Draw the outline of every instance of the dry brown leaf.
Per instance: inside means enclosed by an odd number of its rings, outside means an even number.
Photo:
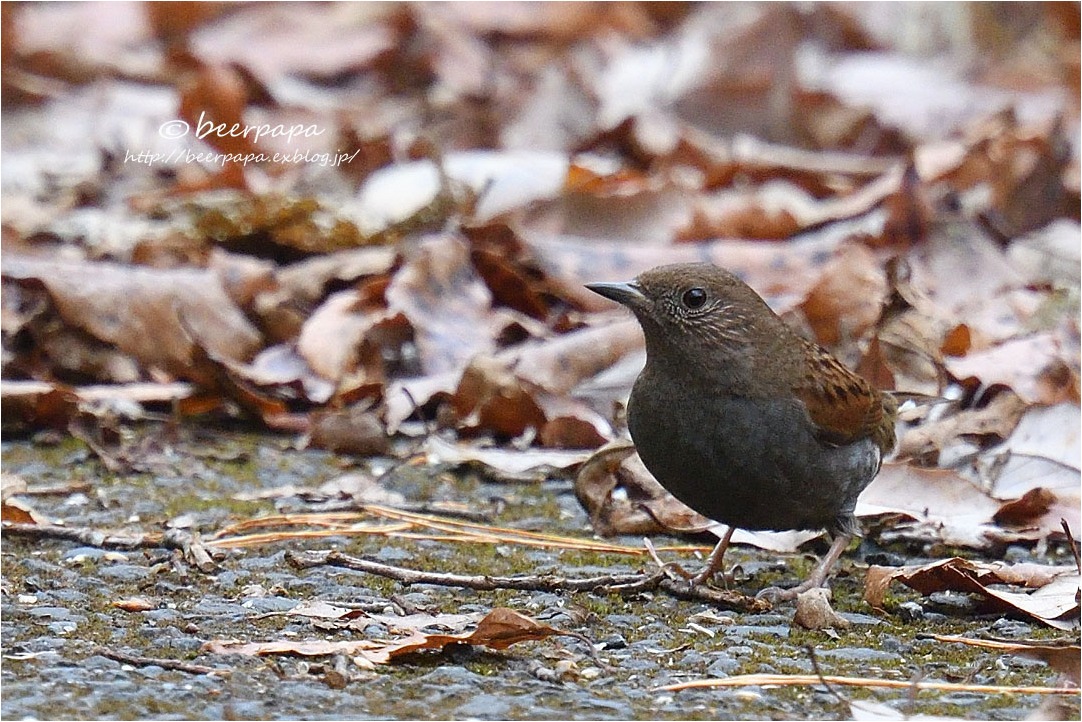
[[[432,463],[466,464],[471,463],[479,463],[496,470],[504,475],[518,475],[531,470],[544,469],[554,469],[571,470],[586,460],[590,453],[582,450],[574,451],[551,449],[537,449],[533,448],[522,451],[505,448],[486,448],[463,443],[453,444],[433,435],[426,437],[425,444],[426,453]]]
[[[966,439],[991,437],[1006,439],[1013,432],[1027,406],[1015,393],[1007,392],[998,394],[983,408],[962,410],[934,421],[929,421],[909,429],[901,437],[897,452],[897,458],[922,458],[942,451]]]
[[[940,330],[943,323],[916,309],[908,309],[886,318],[877,335],[877,350],[881,358],[880,364],[889,372],[895,389],[932,395],[938,395],[944,387],[945,377],[942,367]]]
[[[416,634],[405,640],[388,645],[383,651],[387,661],[425,649],[442,649],[451,644],[462,644],[479,645],[499,650],[519,642],[544,639],[550,636],[564,634],[559,630],[543,624],[510,609],[499,607],[494,609],[480,621],[473,632],[458,634]]]
[[[988,535],[993,530],[992,518],[1001,504],[971,482],[952,470],[923,469],[898,463],[887,463],[859,497],[856,510],[857,516],[870,516],[883,514],[904,514],[915,521],[911,524],[893,532],[910,537],[976,548],[986,547],[991,541]]]
[[[1060,492],[1078,492],[1082,462],[1082,409],[1075,403],[1063,403],[1053,406],[1034,406],[1027,409],[1011,435],[1001,444],[988,450],[985,457],[992,459],[1001,456],[1008,457],[992,480],[992,492],[996,498],[1005,500],[1018,498],[1035,488],[1041,487]]]
[[[4,522],[22,524],[36,524],[44,522],[33,509],[30,505],[22,501],[15,499],[5,500],[0,504],[1,511],[0,516]]]
[[[131,355],[145,365],[144,372],[156,367],[181,377],[198,377],[200,370],[194,367],[197,346],[203,346],[218,357],[238,361],[250,359],[260,343],[260,335],[228,297],[213,272],[193,270],[156,270],[109,263],[57,261],[35,258],[4,256],[3,276],[13,282],[38,282],[44,285],[65,322]]]
[[[51,523],[48,519],[42,516],[26,502],[15,497],[26,492],[27,484],[21,476],[3,471],[0,475],[0,518],[6,523],[29,524]]]
[[[587,459],[576,475],[574,485],[576,496],[589,516],[595,532],[605,537],[621,534],[645,535],[663,533],[674,529],[703,531],[714,524],[710,520],[696,513],[667,493],[642,464],[631,443],[616,441],[600,449]]]
[[[831,628],[845,629],[851,626],[851,622],[835,613],[830,604],[830,591],[822,587],[815,587],[797,595],[793,624],[811,630],[817,630]]]
[[[408,319],[414,331],[414,337],[423,371],[429,375],[459,369],[475,355],[494,352],[495,348],[493,334],[492,295],[472,265],[468,246],[459,238],[449,234],[425,239],[393,277],[386,290],[386,297],[390,312],[400,313]]]
[[[658,265],[683,262],[708,261],[727,268],[747,282],[768,301],[776,312],[784,313],[802,302],[808,292],[822,277],[822,270],[829,262],[837,248],[852,236],[854,230],[843,226],[830,226],[785,244],[730,240],[672,245],[645,244],[576,238],[526,229],[521,232],[530,252],[550,276],[552,288],[586,310],[610,309],[612,305],[586,289],[581,284],[599,281],[627,281],[639,273]]]
[[[386,410],[384,416],[388,434],[397,433],[406,420],[421,408],[437,400],[448,400],[455,390],[462,375],[456,371],[440,374],[393,381],[388,384],[385,394]]]
[[[493,249],[476,247],[476,241],[471,253],[471,260],[477,272],[484,280],[491,292],[494,303],[514,309],[535,319],[544,320],[549,312],[549,305],[542,296],[540,285],[536,280],[529,278],[510,252],[500,253]],[[477,233],[477,229],[472,229],[471,238]]]
[[[1032,526],[1035,520],[1048,513],[1058,499],[1055,493],[1042,487],[1038,487],[1027,492],[1021,498],[1004,504],[993,516],[993,520],[998,524],[1009,527],[1021,527]]]
[[[862,245],[849,244],[842,247],[823,270],[820,280],[809,292],[801,307],[820,344],[831,347],[861,339],[878,322],[887,294],[886,278],[875,256]]]
[[[1057,335],[1046,333],[1009,341],[983,351],[972,352],[965,357],[944,359],[945,366],[954,377],[960,380],[974,377],[984,385],[1001,384],[1007,385],[1029,404],[1050,404],[1062,400],[1054,395],[1050,396],[1047,387],[1041,382],[1042,374],[1046,368],[1064,363],[1066,354]]]
[[[565,633],[506,608],[495,608],[482,619],[473,632],[456,634],[424,634],[416,632],[404,640],[392,641],[359,640],[355,641],[284,641],[260,643],[245,643],[228,640],[211,640],[203,645],[204,651],[216,654],[266,655],[291,654],[306,656],[323,656],[337,654],[358,655],[361,659],[357,662],[369,665],[386,664],[403,656],[425,649],[441,650],[452,644],[480,645],[499,650],[519,642],[544,639],[551,636]],[[334,613],[324,610],[319,613]]]
[[[306,305],[318,302],[332,284],[346,284],[373,277],[385,275],[390,272],[398,255],[396,248],[386,246],[367,246],[365,247],[322,254],[278,268],[275,275],[279,285],[292,301]]]
[[[179,114],[188,124],[190,128],[195,129],[208,122],[215,126],[223,125],[227,128],[245,127],[244,113],[248,102],[248,89],[241,74],[233,67],[204,64],[181,79],[178,88],[180,97]],[[245,166],[232,158],[259,154],[258,146],[247,135],[213,132],[203,134],[202,140],[227,159],[225,163],[217,166],[218,176],[211,181],[208,187],[247,188],[244,172]]]
[[[306,321],[297,340],[297,351],[310,368],[326,380],[338,383],[355,374],[360,374],[363,379],[381,380],[383,376],[383,362],[378,351],[384,336],[389,337],[392,346],[408,325],[403,316],[371,304],[359,291],[348,290],[332,294]]]
[[[509,369],[507,364],[487,356],[478,356],[472,360],[463,372],[460,381],[451,398],[451,404],[459,421],[460,428],[467,432],[490,431],[509,437],[516,437],[531,429],[538,430],[545,421],[545,415],[535,399],[536,389],[519,379]]]
[[[1053,627],[1068,629],[1077,627],[1079,608],[1078,598],[1079,576],[1075,567],[1050,567],[1032,564],[1016,567],[1003,563],[988,563],[953,558],[922,565],[892,568],[872,566],[866,576],[865,601],[875,608],[881,608],[889,584],[896,579],[923,594],[947,590],[979,594],[985,598],[987,607],[993,611],[1015,611],[1025,614]],[[1038,589],[1031,593],[1008,592],[989,586],[1004,583],[1024,584]]]
[[[575,476],[575,494],[587,514],[596,533],[602,536],[622,534],[646,535],[659,534],[697,534],[708,532],[721,537],[727,528],[699,514],[675,498],[658,483],[645,467],[630,442],[617,440],[599,449],[586,460]],[[756,532],[737,529],[732,538],[733,543],[745,544],[777,552],[794,552],[804,543],[821,535],[819,531]]]
[[[553,197],[560,192],[569,164],[566,154],[555,152],[471,150],[445,154],[442,160],[444,172],[455,187],[463,186],[475,194],[482,194],[473,215],[475,221],[485,221],[509,210],[527,206],[541,199]],[[430,159],[387,166],[370,175],[360,193],[356,214],[358,224],[368,232],[375,233],[407,220],[434,202],[443,189],[436,165]]]
[[[90,6],[22,8],[18,19],[18,49],[23,66],[37,73],[59,77],[69,82],[88,82],[95,78],[114,77],[119,74],[151,75],[157,70],[158,62],[152,62],[140,51],[151,38],[142,7],[133,4],[106,8],[95,8]]]
[[[390,439],[387,434],[378,409],[374,408],[370,400],[350,405],[343,409],[330,409],[313,412],[310,416],[311,424],[306,445],[315,448],[325,449],[332,452],[366,456],[386,454],[390,447]]]
[[[610,367],[627,353],[642,348],[643,340],[635,320],[622,317],[595,327],[589,327],[561,335],[552,339],[531,341],[503,350],[496,357],[507,361],[518,376],[554,394],[561,395],[567,394],[577,385]]]
[[[281,654],[307,656],[327,656],[339,654],[360,655],[367,660],[369,655],[381,656],[381,650],[386,646],[385,642],[369,640],[336,641],[320,640],[309,641],[287,640],[272,642],[241,642],[236,640],[214,639],[208,641],[201,646],[202,651],[212,654],[233,654],[249,656],[263,656]]]
[[[359,617],[365,616],[365,611],[358,609],[338,606],[319,599],[308,599],[300,602],[286,612],[270,612],[271,615],[281,614],[287,616],[332,620],[349,620]]]
[[[124,611],[133,612],[140,612],[152,610],[158,608],[158,604],[144,597],[131,597],[113,601],[111,605]]]
[[[33,429],[48,428],[60,430],[66,429],[69,423],[78,411],[78,398],[69,387],[49,383],[33,381],[9,381],[5,379],[0,388],[0,413],[3,417],[5,424],[21,425]]]
[[[226,363],[230,374],[255,389],[259,389],[268,394],[277,395],[284,399],[304,401],[314,404],[323,404],[330,400],[336,392],[341,393],[334,383],[318,375],[311,369],[292,344],[286,345],[281,344],[265,348],[248,364]]]
[[[613,438],[613,431],[608,420],[578,400],[544,392],[539,395],[539,401],[547,419],[538,431],[538,439],[543,447],[562,449],[596,449]]]
[[[235,63],[247,68],[258,77],[270,81],[292,75],[316,78],[341,77],[342,73],[357,72],[369,67],[380,55],[394,49],[396,42],[395,34],[385,21],[388,8],[335,6],[306,8],[268,5],[244,8],[205,28],[193,38],[193,52],[206,62],[224,65]],[[341,27],[349,31],[328,36],[327,27]],[[261,33],[252,33],[253,26],[261,28]]]
[[[505,38],[559,44],[580,41],[594,34],[612,32],[640,37],[649,34],[654,28],[646,14],[650,10],[637,6],[602,6],[598,8],[574,5],[564,8],[546,5],[528,6],[494,3],[496,4],[435,6],[428,11],[449,19],[464,32],[483,36],[493,34]],[[673,12],[679,15],[687,11],[678,7]]]

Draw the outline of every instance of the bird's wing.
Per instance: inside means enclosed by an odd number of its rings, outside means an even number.
[[[847,368],[831,355],[816,344],[802,340],[807,346],[805,370],[794,390],[795,395],[803,402],[813,423],[818,427],[820,438],[826,443],[842,445],[870,436],[886,454],[895,444],[894,415],[896,404],[892,398],[874,388],[864,379]]]

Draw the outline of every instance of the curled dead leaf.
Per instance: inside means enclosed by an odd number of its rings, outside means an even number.
[[[1074,567],[1052,567],[1036,564],[1016,565],[972,561],[955,557],[922,565],[892,568],[873,566],[867,572],[864,599],[873,608],[881,609],[890,582],[897,580],[923,594],[947,590],[979,594],[989,610],[1018,612],[1059,629],[1070,629],[1078,627],[1079,607],[1079,575]],[[990,585],[1021,584],[1036,590],[1028,593],[1004,591]]]
[[[598,450],[585,462],[576,475],[574,485],[576,496],[590,517],[593,528],[602,536],[621,534],[647,535],[675,531],[703,531],[713,525],[711,521],[693,511],[670,495],[643,466],[633,445],[626,442],[616,441]]]
[[[836,613],[830,605],[830,591],[822,587],[815,587],[797,595],[793,624],[811,630],[816,630],[832,628],[846,629],[852,626],[850,622]]]
[[[515,643],[540,640],[555,635],[568,634],[507,608],[495,608],[480,621],[473,632],[455,634],[423,633],[415,632],[405,639],[394,641],[357,640],[351,641],[296,641],[292,640],[261,643],[244,643],[231,640],[211,640],[203,645],[203,650],[210,653],[261,656],[280,654],[292,654],[306,656],[321,656],[345,654],[355,657],[354,661],[364,666],[388,663],[404,656],[426,649],[441,650],[452,644],[482,645],[494,649],[504,649]],[[335,616],[335,611],[329,610],[316,613]]]
[[[462,428],[468,431],[484,430],[515,438],[530,429],[539,429],[545,422],[545,414],[535,399],[537,390],[517,377],[510,369],[507,363],[488,356],[478,356],[472,360],[463,372],[460,380],[451,398],[451,404]]]

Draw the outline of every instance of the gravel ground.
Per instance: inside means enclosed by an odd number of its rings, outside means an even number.
[[[466,574],[558,573],[570,576],[642,570],[642,558],[574,551],[369,536],[335,536],[266,544],[226,552],[209,574],[186,562],[180,553],[163,549],[114,551],[53,540],[31,540],[4,534],[2,557],[2,714],[5,719],[263,719],[299,718],[468,719],[850,719],[850,706],[822,686],[658,691],[662,685],[702,678],[759,673],[813,673],[812,653],[824,674],[1013,685],[1055,685],[1057,674],[1041,663],[918,638],[921,633],[980,635],[1024,639],[1065,636],[1026,621],[979,616],[967,596],[940,595],[924,598],[896,588],[886,613],[875,613],[861,601],[864,562],[874,554],[876,562],[916,563],[928,549],[878,548],[871,539],[845,557],[834,585],[834,607],[853,624],[848,630],[810,632],[793,627],[791,605],[756,614],[726,611],[656,593],[631,596],[509,591],[482,592],[397,582],[333,567],[299,570],[286,563],[286,551],[331,549],[409,568]],[[171,520],[209,535],[231,522],[285,510],[311,510],[299,499],[237,501],[235,495],[291,485],[313,487],[348,470],[367,469],[364,462],[322,452],[294,450],[286,440],[236,432],[153,426],[125,433],[119,470],[111,471],[80,442],[70,439],[4,441],[3,471],[20,475],[31,486],[89,483],[84,492],[24,497],[39,513],[69,525],[144,532],[161,530]],[[596,657],[571,636],[524,642],[500,651],[460,645],[367,670],[342,657],[214,655],[201,651],[209,640],[386,639],[393,631],[376,620],[342,626],[283,614],[301,602],[317,600],[379,612],[483,613],[502,605],[593,641]],[[421,465],[398,467],[384,484],[410,501],[456,501],[484,507],[499,499],[498,525],[588,538],[588,523],[565,477],[532,484],[484,482],[477,474]],[[1042,696],[845,688],[834,690],[846,699],[878,701],[906,714],[934,714],[976,719],[1023,719],[1042,704]],[[740,547],[731,556],[744,570],[735,587],[749,594],[768,584],[792,582],[813,563],[808,555],[777,556]],[[1012,547],[1007,556],[1065,564],[1065,548],[1044,552]],[[133,663],[126,655],[202,665],[229,673],[171,669],[158,664]],[[1037,712],[1079,719],[1078,697],[1067,697],[1065,708]],[[143,611],[127,611],[114,603],[138,597],[149,603]]]

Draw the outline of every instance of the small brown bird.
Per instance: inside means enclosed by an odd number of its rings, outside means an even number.
[[[662,485],[687,506],[730,527],[693,583],[705,581],[719,570],[734,528],[753,530],[827,529],[835,538],[828,553],[806,582],[793,590],[765,590],[761,593],[787,599],[825,582],[828,572],[860,529],[853,513],[858,496],[879,471],[882,457],[894,447],[897,404],[892,396],[876,389],[819,346],[801,337],[776,315],[759,295],[729,271],[706,263],[668,265],[655,268],[626,283],[591,283],[586,287],[629,308],[644,329],[647,363],[633,386],[628,407],[628,427],[643,462]]]

